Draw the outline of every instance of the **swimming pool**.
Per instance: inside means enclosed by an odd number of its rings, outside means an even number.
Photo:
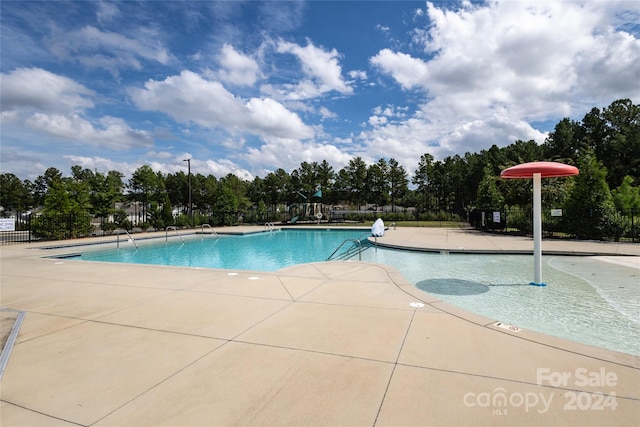
[[[550,286],[538,287],[528,285],[534,270],[530,255],[449,254],[415,252],[378,248],[363,251],[362,260],[390,265],[398,269],[409,282],[439,299],[475,313],[520,327],[592,345],[632,354],[640,355],[640,289],[637,269],[604,263],[589,257],[543,256],[543,275]],[[84,251],[79,258],[83,260],[183,266],[201,268],[214,268],[267,271],[275,271],[295,264],[323,261],[346,239],[366,238],[370,233],[362,229],[326,229],[320,230],[290,229],[239,236],[191,236],[182,241],[174,236],[166,243],[164,238],[157,244],[141,244],[137,250],[132,244],[122,245],[120,249]]]
[[[168,242],[164,238],[155,243],[148,244],[142,241],[137,248],[131,244],[121,244],[120,249],[99,250],[83,252],[80,257],[82,260],[195,267],[266,271],[274,271],[297,264],[320,261],[325,261],[340,244],[348,239],[365,239],[371,234],[365,229],[325,229],[319,230],[297,229],[260,232],[243,235],[222,235],[218,238],[211,235],[197,235],[185,236],[185,242],[175,236],[170,236]]]
[[[607,263],[592,257],[570,256],[543,256],[543,276],[549,285],[545,287],[532,286],[528,284],[533,274],[533,267],[530,255],[448,254],[411,252],[377,248],[363,252],[362,259],[394,266],[415,286],[444,301],[469,311],[516,326],[575,341],[636,355],[640,355],[640,271],[633,268]]]

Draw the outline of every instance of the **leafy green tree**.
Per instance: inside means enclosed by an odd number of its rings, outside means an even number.
[[[72,213],[77,214],[90,214],[91,209],[90,194],[90,188],[88,182],[71,179],[66,181],[66,190],[72,201]]]
[[[175,206],[179,205],[188,207],[188,177],[183,171],[179,171],[174,174],[168,174],[165,178],[165,188],[171,202]]]
[[[430,184],[431,194],[433,195],[435,203],[435,207],[442,211],[450,211],[452,197],[451,186],[451,182],[449,179],[449,171],[448,164],[436,160],[432,165],[429,175],[430,175]]]
[[[498,168],[497,173],[501,170],[509,163],[518,164],[543,160],[544,158],[544,149],[533,140],[524,141],[520,140],[516,140],[516,141],[503,149],[505,159],[505,163],[496,165]]]
[[[78,180],[71,178],[54,177],[49,183],[49,188],[44,201],[44,212],[54,214],[89,214],[91,206],[90,200],[89,185],[87,182]]]
[[[349,203],[351,199],[351,191],[349,183],[349,175],[346,169],[344,168],[339,170],[337,174],[334,183],[333,190],[334,202],[340,204]]]
[[[602,161],[608,172],[608,183],[611,188],[619,187],[626,175],[630,176],[635,180],[640,180],[640,105],[634,105],[630,99],[616,100],[601,113],[605,124],[605,139],[601,145],[601,152],[597,154],[598,159]]]
[[[426,153],[421,156],[417,170],[416,170],[412,179],[412,183],[416,186],[416,191],[418,198],[419,210],[422,211],[431,209],[432,203],[430,179],[430,173],[434,159],[433,155]]]
[[[262,222],[266,221],[267,210],[266,207],[265,202],[261,199],[260,199],[257,204],[257,217],[258,221]]]
[[[580,123],[572,120],[568,118],[564,118],[557,124],[552,132],[550,132],[543,145],[544,157],[549,160],[575,164],[580,154],[587,148],[586,141],[580,139],[581,132]]]
[[[192,209],[196,212],[211,205],[208,195],[206,185],[207,177],[200,173],[194,174],[192,173],[191,179],[192,205]],[[187,204],[188,202],[188,187],[187,189]]]
[[[264,201],[264,195],[265,187],[264,180],[256,175],[252,181],[247,183],[247,195],[254,205],[256,206],[260,199]]]
[[[219,188],[219,182],[216,177],[210,174],[205,178],[200,180],[199,195],[197,199],[197,205],[208,209],[212,207],[215,200],[217,196],[218,186]]]
[[[272,206],[274,211],[277,205],[286,203],[291,191],[291,177],[284,169],[280,168],[279,169],[266,175],[264,179],[265,197],[265,202]]]
[[[366,175],[366,191],[367,201],[372,202],[379,206],[383,206],[387,204],[389,196],[389,187],[387,179],[389,168],[385,159],[381,158],[378,162],[369,166]]]
[[[454,156],[454,160],[451,166],[453,170],[450,174],[455,183],[454,190],[455,195],[453,209],[458,215],[464,215],[472,204],[474,204],[478,186],[484,175],[484,170],[486,163],[484,159],[478,154],[465,153],[464,157]]]
[[[87,169],[82,169],[82,167],[78,165],[71,166],[72,178],[73,179],[77,181],[82,181],[89,182],[94,178],[94,174],[91,170]]]
[[[151,226],[157,230],[165,229],[165,225],[162,216],[163,211],[161,206],[155,201],[152,201],[149,205],[147,212],[147,216],[148,222]]]
[[[128,230],[132,229],[131,228],[128,220],[127,217],[126,211],[123,209],[117,209],[114,213],[114,224],[119,227],[122,227]]]
[[[46,188],[51,188],[53,182],[60,180],[63,176],[61,172],[57,168],[53,167],[48,167],[44,174],[37,179],[42,179],[44,183]]]
[[[114,212],[116,202],[122,200],[122,191],[124,187],[122,180],[123,175],[117,171],[110,171],[105,175],[99,172],[95,172],[90,178],[89,184],[90,188],[90,202],[92,207],[91,212],[95,215],[103,219]]]
[[[48,191],[45,197],[42,215],[32,220],[32,225],[35,235],[47,240],[55,240],[87,236],[91,231],[91,221],[88,184],[84,182],[71,179],[66,179],[59,177],[54,177],[50,182]]]
[[[239,203],[235,193],[233,190],[232,186],[220,185],[219,194],[214,205],[214,213],[217,224],[226,225],[232,225],[236,224],[238,219],[237,215],[239,207]]]
[[[606,180],[607,169],[596,158],[593,154],[587,154],[579,159],[578,167],[580,172],[574,179],[574,184],[565,203],[566,214],[564,218],[568,231],[581,239],[603,239],[615,226],[615,209],[612,196]]]
[[[291,176],[295,191],[298,191],[308,197],[315,193],[318,183],[318,167],[317,163],[309,163],[305,161],[301,163],[300,167],[292,172]]]
[[[640,187],[634,185],[634,179],[628,175],[623,178],[621,185],[612,191],[613,200],[617,209],[622,210],[630,210],[632,209],[636,212],[640,213]]]
[[[46,214],[70,214],[73,210],[73,203],[71,199],[71,195],[66,186],[64,181],[61,178],[51,181],[49,189],[45,197],[43,212]]]
[[[147,214],[147,205],[152,198],[157,198],[159,194],[164,187],[164,183],[160,179],[158,175],[147,165],[143,165],[134,171],[129,181],[129,187],[133,193],[134,199],[138,200],[139,197],[142,204],[142,216],[146,222]]]
[[[402,199],[408,190],[408,182],[409,182],[407,174],[405,170],[395,159],[391,158],[388,163],[388,182],[392,207],[392,211],[395,211],[395,207],[398,200]]]
[[[174,219],[173,217],[172,206],[169,198],[167,194],[165,194],[165,200],[163,204],[162,211],[162,219],[164,223],[165,227],[172,224]]]
[[[0,174],[0,205],[5,210],[2,212],[19,211],[23,212],[31,208],[32,198],[28,187],[16,176],[10,173]]]
[[[170,200],[168,194],[165,193],[165,199],[162,205],[155,201],[151,201],[148,212],[148,219],[153,228],[159,230],[164,229],[170,225],[174,224],[174,220],[172,212],[172,208]]]
[[[345,189],[349,197],[348,201],[356,205],[359,209],[365,199],[366,192],[367,166],[363,159],[359,156],[350,160],[345,168],[341,169],[344,171],[343,176],[346,180],[343,184],[345,185]]]
[[[493,211],[501,211],[504,207],[505,199],[497,184],[498,179],[491,168],[487,167],[485,170],[484,176],[478,187],[478,193],[476,201],[476,206],[478,210]]]
[[[44,174],[39,176],[35,181],[34,192],[34,200],[35,204],[40,206],[44,204],[44,200],[45,196],[51,187],[53,182],[59,179],[62,179],[62,174],[56,167],[51,167],[46,170]]]
[[[333,169],[325,159],[319,164],[314,162],[313,164],[316,171],[316,177],[318,189],[323,190],[323,199],[322,199],[324,203],[334,203],[334,197],[332,189],[334,184],[335,178],[335,173]]]

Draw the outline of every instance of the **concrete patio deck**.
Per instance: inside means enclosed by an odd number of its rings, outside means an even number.
[[[516,333],[496,326],[493,320],[459,310],[410,285],[393,267],[362,262],[331,262],[300,265],[271,273],[103,263],[43,258],[69,249],[39,250],[43,243],[0,247],[0,307],[27,313],[0,383],[0,425],[5,426],[178,426],[281,425],[304,426],[496,426],[507,425],[550,426],[636,426],[640,417],[640,358],[523,330]],[[397,228],[377,240],[388,245],[436,250],[497,251],[531,251],[532,239],[488,235],[469,230],[422,228]],[[543,251],[627,256],[608,259],[640,269],[640,244],[543,241]]]

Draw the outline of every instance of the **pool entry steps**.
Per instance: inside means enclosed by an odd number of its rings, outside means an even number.
[[[327,261],[334,259],[346,260],[354,256],[357,250],[359,260],[363,260],[361,256],[363,249],[363,242],[364,244],[364,250],[371,246],[371,244],[368,239],[363,239],[363,237],[369,235],[369,232],[361,234],[357,239],[345,239],[334,251],[326,260]],[[352,243],[352,245],[347,248],[347,250],[343,252],[334,258],[334,257],[343,246],[348,243]]]

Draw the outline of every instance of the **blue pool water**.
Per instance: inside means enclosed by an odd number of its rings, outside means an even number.
[[[516,326],[575,341],[636,355],[640,355],[640,270],[604,262],[592,257],[562,256],[544,256],[542,275],[548,286],[542,287],[528,285],[533,275],[532,257],[527,255],[512,255],[432,254],[384,249],[365,251],[362,256],[363,260],[391,265],[397,268],[409,282],[439,299],[469,311]]]
[[[325,261],[340,244],[347,239],[366,239],[370,234],[367,230],[357,229],[328,229],[319,231],[299,229],[256,233],[238,236],[227,236],[223,235],[218,238],[209,235],[203,236],[187,237],[184,243],[176,236],[170,236],[167,243],[164,239],[155,244],[147,244],[140,242],[138,248],[129,243],[121,243],[121,248],[82,253],[81,259],[85,260],[196,267],[266,271],[274,271],[297,264],[320,261]]]
[[[572,340],[627,353],[640,355],[640,282],[638,269],[605,263],[590,257],[543,256],[543,276],[549,287],[528,286],[533,274],[532,256],[522,255],[501,255],[441,254],[369,248],[362,253],[362,260],[390,265],[398,269],[406,279],[417,287],[442,300],[472,312],[513,325]],[[218,239],[211,236],[186,238],[185,243],[175,236],[155,244],[140,244],[138,249],[126,242],[116,249],[83,252],[80,258],[84,260],[264,271],[274,271],[296,264],[323,261],[346,239],[366,238],[370,234],[365,230],[298,230],[268,232],[239,236],[222,236]]]

